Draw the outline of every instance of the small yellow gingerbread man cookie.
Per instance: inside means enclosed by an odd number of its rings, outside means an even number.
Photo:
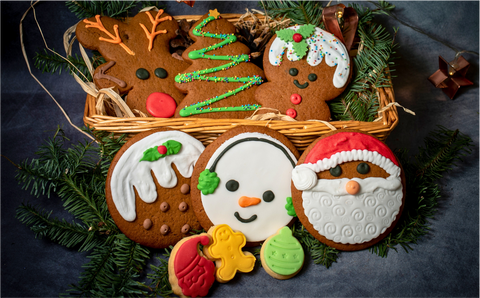
[[[210,245],[204,247],[203,253],[210,259],[216,260],[215,261],[217,269],[216,272],[216,277],[217,281],[224,283],[233,279],[237,271],[245,273],[252,271],[255,265],[256,259],[250,252],[243,252],[242,249],[246,243],[246,237],[240,232],[233,231],[229,226],[225,224],[215,226],[211,227],[208,231],[213,240]]]

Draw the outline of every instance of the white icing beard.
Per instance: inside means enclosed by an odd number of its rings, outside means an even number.
[[[313,35],[306,39],[309,49],[307,56],[307,63],[312,66],[316,66],[320,64],[324,58],[327,65],[331,67],[337,66],[333,78],[333,83],[336,88],[342,88],[348,80],[350,71],[351,71],[349,54],[342,42],[336,38],[333,34],[316,27]],[[296,61],[300,60],[293,50],[293,42],[286,42],[277,37],[272,43],[269,52],[269,62],[273,65],[280,66],[286,49],[287,60]],[[288,28],[290,29],[297,30],[301,26],[293,26]]]
[[[309,221],[317,231],[331,241],[344,244],[360,244],[376,238],[392,225],[400,210],[403,196],[401,178],[391,176],[387,178],[372,177],[363,179],[354,178],[350,179],[346,178],[338,179],[319,179],[317,185],[309,190],[302,193],[304,211]],[[351,180],[356,180],[360,185],[360,192],[355,195],[348,194],[345,189],[345,184]]]
[[[152,203],[156,201],[157,197],[156,187],[151,172],[153,171],[155,177],[160,185],[165,188],[172,188],[176,186],[177,182],[177,178],[172,166],[173,162],[176,166],[178,171],[183,177],[190,178],[192,174],[194,165],[204,148],[203,144],[194,138],[182,132],[176,131],[162,131],[150,135],[138,141],[129,147],[122,155],[115,166],[112,173],[110,185],[113,202],[121,216],[127,221],[134,221],[136,217],[135,204],[135,197],[134,186],[143,202]],[[141,161],[144,151],[150,148],[161,145],[168,140],[175,140],[182,144],[181,150],[176,154],[166,156],[155,161]]]
[[[280,149],[269,143],[258,141],[246,141],[235,145],[227,151],[219,160],[216,166],[215,171],[220,179],[220,183],[214,193],[206,195],[201,194],[202,203],[205,211],[210,220],[214,225],[227,224],[234,230],[242,232],[248,242],[262,241],[277,232],[277,230],[286,225],[293,219],[288,214],[285,208],[286,198],[291,196],[291,175],[293,167],[290,161]],[[295,164],[297,160],[287,147],[277,140],[267,135],[259,133],[243,133],[232,138],[223,143],[210,158],[206,168],[210,169],[215,160],[227,146],[238,140],[246,138],[260,138],[267,139],[280,145],[286,150]],[[257,205],[246,207],[241,207],[238,202],[241,196],[260,198],[261,202]],[[238,190],[231,192],[226,187],[226,183],[230,180],[236,180],[239,184]],[[263,192],[271,190],[275,196],[274,201],[268,202],[263,200]],[[235,211],[244,219],[248,219],[256,214],[257,218],[251,222],[245,223],[238,220],[235,216]]]

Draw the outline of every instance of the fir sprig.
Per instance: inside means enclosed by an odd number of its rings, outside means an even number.
[[[147,277],[152,281],[149,286],[146,286],[151,293],[153,297],[170,297],[173,293],[169,280],[168,269],[168,260],[170,257],[171,252],[173,248],[171,245],[169,248],[165,249],[165,253],[161,256],[163,257],[157,256],[156,259],[161,263],[157,266],[151,264],[150,267],[153,272],[148,274]]]
[[[260,1],[259,6],[263,7],[267,12],[270,17],[277,18],[287,18],[291,20],[290,25],[300,24],[311,24],[317,26],[317,27],[322,25],[322,18],[321,18],[323,10],[322,3],[317,1],[288,1],[277,0],[273,1]]]
[[[73,13],[75,14],[78,19],[81,19],[93,17],[96,15],[108,16],[114,18],[127,17],[130,11],[137,6],[137,1],[77,1],[67,1],[66,4],[67,8]]]

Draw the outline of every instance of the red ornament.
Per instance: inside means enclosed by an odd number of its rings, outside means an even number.
[[[166,146],[162,145],[161,145],[157,147],[158,152],[163,155],[167,153],[167,149]]]
[[[292,94],[290,98],[290,100],[293,104],[297,105],[301,103],[302,99],[302,97],[298,94]]]
[[[301,34],[297,33],[296,32],[293,36],[293,40],[298,43],[298,42],[302,41],[303,38]]]
[[[296,118],[297,114],[296,110],[291,108],[289,108],[288,110],[287,108],[286,115],[291,117],[292,118]]]
[[[439,56],[439,69],[427,79],[437,88],[441,88],[444,93],[452,100],[460,87],[472,85],[474,83],[465,78],[466,73],[470,65],[462,56],[459,56],[456,63],[452,63],[455,61],[448,63],[443,57]],[[449,63],[450,65],[454,64],[456,66],[455,68],[451,67],[449,68]]]
[[[165,93],[158,92],[154,92],[148,96],[146,103],[146,109],[153,117],[164,118],[169,118],[174,116],[177,105],[174,99],[169,95]]]

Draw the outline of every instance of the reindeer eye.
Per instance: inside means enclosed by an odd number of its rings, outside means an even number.
[[[312,73],[308,75],[308,80],[312,81],[312,82],[316,80],[317,80],[317,75],[313,73]]]
[[[164,68],[156,68],[154,72],[157,77],[162,78],[162,79],[167,77],[168,73],[167,72]]]
[[[142,68],[138,68],[140,69],[137,69],[136,74],[137,78],[142,79],[140,80],[145,80],[149,78],[150,74],[149,73],[146,69]]]
[[[290,68],[289,70],[289,74],[292,76],[294,76],[298,75],[298,69],[294,68]]]

